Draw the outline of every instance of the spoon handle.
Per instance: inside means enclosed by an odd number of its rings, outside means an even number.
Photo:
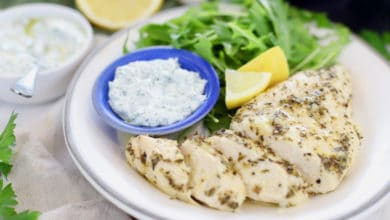
[[[39,67],[36,65],[24,76],[17,81],[14,85],[14,86],[10,88],[12,92],[26,98],[30,98],[33,96],[35,85],[36,77],[39,70]]]

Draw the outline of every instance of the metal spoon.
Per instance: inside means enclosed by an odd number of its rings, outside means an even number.
[[[26,98],[30,98],[33,96],[35,85],[36,77],[39,70],[39,69],[38,65],[35,65],[28,73],[17,81],[10,89],[10,90],[16,94]]]

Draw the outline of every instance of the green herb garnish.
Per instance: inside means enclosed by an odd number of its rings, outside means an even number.
[[[0,136],[0,174],[2,177],[6,177],[9,173],[12,167],[10,163],[11,158],[12,154],[12,149],[10,148],[14,145],[15,141],[14,128],[15,130],[15,121],[17,116],[16,114],[12,114],[6,126]]]
[[[24,29],[25,33],[30,36],[32,35],[32,31],[34,26],[36,25],[39,20],[37,19],[31,18],[26,25]]]
[[[12,166],[10,163],[13,152],[11,148],[15,143],[15,137],[14,132],[15,126],[15,122],[17,115],[13,112],[6,126],[0,136],[0,175],[1,173],[0,182],[0,219],[9,220],[35,220],[39,218],[40,213],[35,211],[29,211],[29,210],[18,213],[16,212],[15,207],[17,204],[16,195],[13,189],[11,184],[4,185],[4,178],[8,175],[11,170]]]

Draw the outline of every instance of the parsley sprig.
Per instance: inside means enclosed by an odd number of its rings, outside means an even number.
[[[12,187],[11,183],[5,185],[4,182],[10,171],[11,171],[12,165],[10,164],[13,153],[12,147],[13,147],[15,143],[15,139],[14,130],[16,125],[15,122],[18,114],[12,113],[10,118],[2,133],[0,135],[0,192],[0,219],[5,220],[35,220],[39,218],[40,213],[36,211],[31,211],[27,210],[22,212],[16,212],[15,207],[17,204],[16,195]]]

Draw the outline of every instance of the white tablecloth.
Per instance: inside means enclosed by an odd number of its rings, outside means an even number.
[[[0,129],[2,129],[13,110],[18,113],[16,132],[16,139],[17,139],[13,161],[14,166],[9,178],[12,183],[18,197],[18,210],[32,209],[42,211],[41,220],[114,220],[131,219],[130,217],[117,208],[100,196],[84,178],[74,165],[67,151],[63,137],[62,124],[62,111],[64,103],[64,96],[58,100],[48,104],[32,106],[33,105],[25,106],[21,105],[17,106],[5,103],[0,101]],[[386,196],[388,197],[364,215],[358,217],[358,219],[374,219],[385,220],[390,219],[390,196]],[[103,37],[97,37],[98,42],[103,41]]]
[[[41,220],[49,220],[89,219],[98,220],[115,219],[120,220],[130,219],[127,215],[102,198],[83,177],[73,163],[67,151],[63,137],[62,126],[62,109],[64,102],[64,97],[59,100],[50,104],[38,106],[13,106],[0,102],[0,128],[4,126],[11,112],[14,111],[18,113],[16,132],[16,139],[15,154],[13,158],[13,168],[9,176],[19,201],[18,210],[32,209],[42,211]]]

